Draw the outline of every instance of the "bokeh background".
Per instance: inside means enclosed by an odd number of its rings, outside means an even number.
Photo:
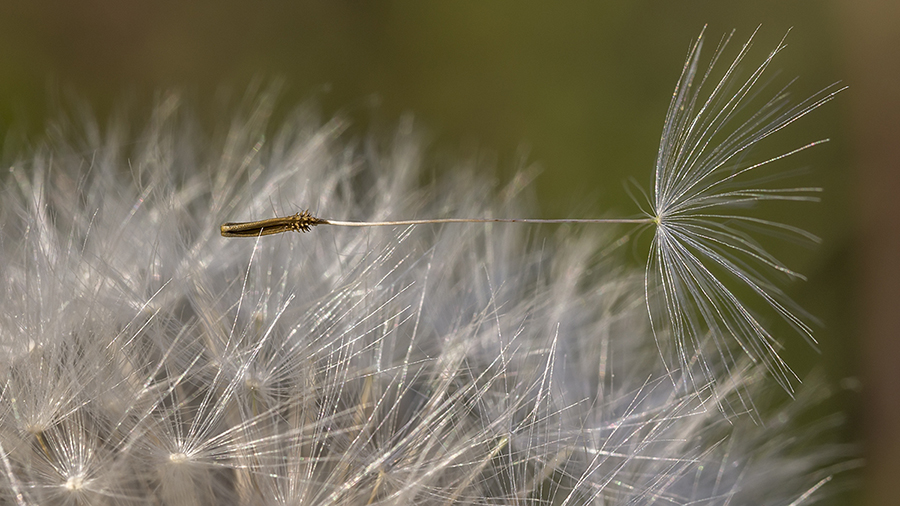
[[[733,52],[761,25],[748,63],[756,65],[790,28],[788,47],[775,61],[769,74],[779,85],[799,76],[792,89],[798,101],[839,80],[851,87],[838,98],[787,130],[765,148],[773,154],[828,136],[833,141],[793,158],[790,167],[805,169],[801,184],[825,187],[822,204],[791,207],[790,221],[823,237],[822,245],[812,248],[774,241],[766,246],[810,280],[788,287],[797,302],[823,321],[817,329],[819,353],[799,339],[788,340],[784,357],[802,379],[819,370],[822,387],[832,391],[831,401],[818,411],[847,413],[838,441],[865,445],[870,467],[855,473],[867,491],[844,493],[834,503],[895,504],[900,446],[900,358],[898,249],[897,174],[897,105],[900,17],[891,2],[773,1],[459,2],[333,2],[135,1],[108,0],[5,2],[0,5],[0,134],[5,162],[28,153],[54,118],[73,104],[87,105],[101,125],[123,109],[140,118],[162,90],[179,90],[197,109],[202,127],[212,131],[222,116],[214,111],[225,96],[240,98],[249,87],[281,82],[281,111],[312,102],[326,118],[338,113],[352,120],[356,133],[391,131],[404,114],[412,113],[425,132],[433,157],[492,159],[498,183],[509,179],[521,165],[522,156],[543,168],[535,183],[542,218],[633,214],[638,210],[624,188],[630,178],[645,188],[649,183],[665,112],[689,47],[706,23],[710,43],[734,28]]]

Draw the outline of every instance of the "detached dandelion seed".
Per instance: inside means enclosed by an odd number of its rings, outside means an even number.
[[[704,100],[700,95],[733,35],[733,31],[721,40],[706,71],[698,78],[699,59],[704,39],[703,31],[690,50],[667,113],[660,144],[649,205],[644,218],[617,219],[438,218],[383,221],[344,221],[314,217],[307,210],[288,217],[221,225],[223,237],[255,237],[291,231],[307,232],[316,225],[363,227],[466,223],[572,224],[631,224],[652,226],[655,231],[645,270],[645,297],[652,328],[668,366],[687,368],[708,336],[715,342],[720,358],[730,366],[735,362],[727,343],[731,339],[755,361],[763,362],[780,384],[789,392],[796,377],[777,354],[778,343],[767,329],[734,293],[733,283],[747,287],[808,340],[814,342],[811,327],[793,312],[793,305],[781,290],[766,278],[766,271],[776,271],[797,279],[806,279],[777,260],[738,226],[752,224],[816,241],[816,237],[796,227],[733,212],[736,205],[766,201],[815,201],[820,188],[749,188],[742,185],[741,178],[769,164],[828,141],[813,141],[792,151],[747,165],[740,158],[766,138],[834,98],[843,88],[834,85],[790,108],[786,87],[735,128],[729,130],[744,106],[755,96],[760,78],[775,56],[785,47],[784,38],[743,83],[736,80],[735,73],[749,51],[755,31]],[[675,349],[667,353],[663,331],[671,334]],[[697,385],[716,378],[709,367]],[[736,86],[738,90],[728,97],[725,93]],[[661,303],[656,302],[656,291],[661,292]]]

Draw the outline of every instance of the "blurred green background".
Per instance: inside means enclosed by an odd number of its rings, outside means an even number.
[[[797,184],[825,187],[822,204],[789,207],[790,221],[823,237],[823,245],[812,249],[771,241],[771,251],[810,279],[787,288],[799,304],[823,320],[817,331],[821,354],[798,338],[788,340],[784,356],[802,379],[813,369],[823,370],[833,399],[821,412],[843,411],[849,416],[840,436],[845,443],[862,439],[859,327],[854,305],[853,154],[850,113],[852,86],[842,42],[853,36],[838,1],[797,1],[439,2],[217,2],[84,0],[80,1],[4,2],[0,7],[0,134],[6,141],[5,159],[20,154],[36,141],[68,93],[87,103],[101,122],[123,104],[150,104],[157,91],[176,88],[202,107],[214,107],[212,96],[229,89],[239,96],[253,80],[285,80],[281,103],[286,109],[313,99],[326,117],[338,113],[348,116],[361,129],[392,127],[408,111],[426,128],[433,152],[486,153],[496,158],[500,182],[514,174],[522,148],[544,169],[535,183],[543,217],[629,215],[638,211],[623,187],[629,177],[648,187],[665,113],[688,48],[706,23],[708,27],[707,57],[722,34],[737,29],[730,56],[762,24],[747,65],[756,65],[790,28],[788,47],[775,61],[768,75],[780,86],[799,76],[792,90],[797,101],[841,79],[851,85],[851,90],[782,133],[765,148],[771,155],[827,136],[832,142],[803,153],[780,167],[809,168]],[[859,499],[852,493],[841,501]]]

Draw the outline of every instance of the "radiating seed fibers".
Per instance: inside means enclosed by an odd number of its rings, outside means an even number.
[[[219,236],[222,222],[292,214],[308,206],[348,219],[380,220],[421,216],[527,217],[522,190],[516,183],[496,191],[474,173],[455,173],[421,188],[418,184],[424,153],[414,128],[401,128],[383,150],[355,143],[339,118],[323,124],[300,112],[264,141],[273,98],[265,94],[236,116],[228,134],[208,141],[192,131],[190,117],[175,95],[165,96],[135,142],[117,137],[115,126],[106,138],[67,131],[11,168],[0,206],[0,367],[4,380],[0,402],[1,503],[22,505],[581,504],[811,504],[824,495],[831,475],[851,465],[838,449],[813,440],[812,433],[832,427],[832,418],[797,433],[789,419],[816,402],[816,394],[802,389],[794,402],[771,417],[753,403],[770,382],[765,369],[744,357],[720,364],[721,340],[691,335],[696,346],[678,366],[661,360],[657,342],[673,330],[648,318],[643,274],[623,265],[614,245],[621,231],[566,227],[536,230],[514,224],[320,229],[314,234],[235,240]]]

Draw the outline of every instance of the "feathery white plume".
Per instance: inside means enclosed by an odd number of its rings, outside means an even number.
[[[113,125],[108,139],[66,131],[13,167],[0,204],[0,378],[0,503],[21,505],[580,504],[812,504],[831,475],[849,465],[837,447],[802,439],[782,422],[813,403],[803,396],[773,419],[761,413],[727,419],[711,407],[763,389],[763,369],[742,359],[723,365],[693,357],[678,371],[662,367],[647,319],[641,278],[604,252],[608,236],[562,230],[548,244],[532,245],[527,228],[505,225],[323,229],[312,235],[233,240],[219,236],[219,225],[228,219],[288,214],[307,202],[350,220],[433,214],[521,215],[516,183],[495,195],[475,174],[453,174],[425,189],[416,186],[423,146],[406,122],[388,148],[360,147],[346,137],[341,119],[322,124],[301,111],[263,143],[273,98],[265,94],[233,122],[227,135],[202,142],[176,96],[164,97],[138,142],[126,142]],[[696,381],[703,375],[719,376],[729,365],[730,373],[717,381]]]
[[[815,201],[819,187],[775,188],[760,186],[759,172],[770,164],[826,141],[811,142],[786,153],[758,160],[749,155],[757,144],[835,97],[843,88],[834,85],[797,104],[791,105],[786,87],[748,113],[747,106],[760,92],[760,80],[775,56],[785,47],[784,39],[744,81],[737,78],[738,69],[750,48],[753,36],[747,41],[719,79],[710,83],[711,75],[732,35],[723,37],[705,73],[698,74],[701,49],[704,39],[702,33],[691,49],[670,104],[660,142],[648,215],[656,225],[653,243],[646,267],[645,290],[653,327],[667,363],[686,365],[703,349],[702,342],[712,339],[717,357],[704,357],[703,363],[736,364],[733,342],[754,361],[762,362],[784,388],[791,392],[794,374],[778,355],[778,342],[748,304],[742,289],[791,325],[810,342],[814,342],[811,328],[796,314],[797,308],[768,276],[779,274],[805,279],[772,256],[747,232],[753,228],[787,233],[807,240],[818,241],[814,235],[791,225],[755,217],[746,210],[754,204],[765,201]],[[706,370],[698,382],[715,381],[715,375]],[[662,333],[671,333],[672,347]],[[661,298],[650,293],[659,287]]]

